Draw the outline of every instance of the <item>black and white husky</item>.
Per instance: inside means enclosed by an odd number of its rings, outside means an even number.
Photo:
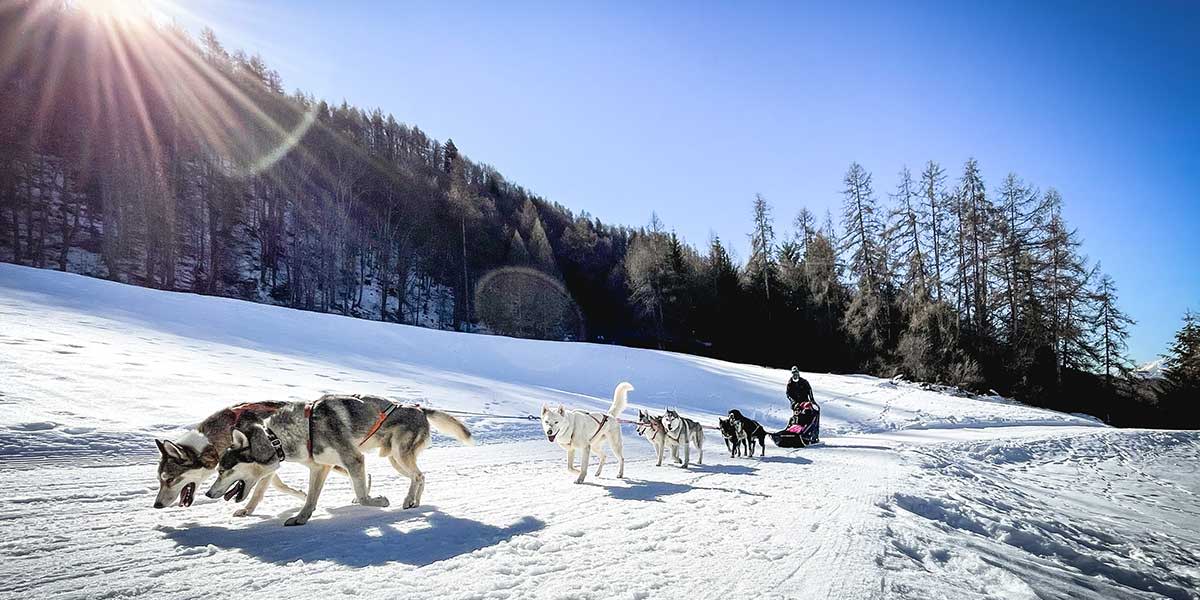
[[[667,409],[662,419],[666,437],[666,446],[672,447],[672,455],[676,462],[680,462],[678,455],[678,451],[681,447],[683,451],[682,467],[687,468],[690,463],[690,448],[694,445],[700,453],[696,463],[702,465],[704,435],[702,426],[698,422],[681,416],[673,409]],[[660,450],[658,465],[661,465],[662,455]]]
[[[233,432],[231,446],[220,456],[217,479],[206,495],[211,498],[241,501],[249,489],[261,480],[274,474],[284,460],[293,461],[309,468],[310,477],[306,501],[299,513],[286,521],[284,525],[304,525],[312,515],[329,471],[334,468],[343,468],[351,479],[357,503],[368,506],[389,506],[389,500],[382,496],[370,497],[363,452],[377,449],[380,456],[387,457],[397,471],[410,478],[410,486],[402,508],[412,508],[420,504],[425,478],[416,463],[418,455],[429,443],[431,427],[466,444],[472,444],[471,432],[459,421],[445,412],[424,408],[398,405],[384,398],[364,395],[359,396],[327,395],[312,403],[289,403],[262,419],[244,419]]]
[[[193,503],[196,486],[216,473],[220,455],[231,445],[233,429],[243,416],[262,418],[285,406],[284,402],[258,402],[238,405],[218,411],[176,440],[155,440],[160,456],[157,471],[159,488],[153,508],[166,508],[178,502],[181,507],[188,507]],[[251,515],[264,495],[269,484],[286,493],[304,499],[304,494],[286,485],[276,476],[272,476],[269,481],[263,481],[255,488],[247,505],[235,512],[235,516]]]
[[[719,428],[727,447],[731,454],[731,458],[739,456],[744,451],[748,453],[747,440],[744,430],[736,425],[734,421],[728,418],[719,418]]]
[[[765,442],[766,432],[762,425],[756,421],[742,415],[738,409],[731,409],[728,414],[730,420],[733,424],[738,436],[746,442],[749,457],[754,456],[755,441],[756,439],[761,449],[761,456],[765,456]]]
[[[568,411],[560,405],[556,410],[543,405],[541,412],[542,426],[548,440],[566,449],[568,471],[579,473],[575,483],[582,484],[585,479],[591,451],[597,452],[600,458],[595,475],[600,477],[606,457],[602,446],[607,442],[618,461],[618,478],[623,478],[624,460],[619,416],[626,406],[628,392],[635,390],[629,382],[619,383],[614,392],[612,405],[607,413],[597,413],[575,410]],[[577,450],[582,454],[579,471],[574,468],[574,455]]]

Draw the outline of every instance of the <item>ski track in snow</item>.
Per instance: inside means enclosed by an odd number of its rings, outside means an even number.
[[[272,490],[254,517],[232,518],[233,505],[198,496],[193,508],[154,510],[154,437],[172,437],[222,406],[257,399],[308,400],[328,391],[372,393],[443,408],[513,415],[536,413],[543,402],[605,411],[615,382],[633,381],[632,408],[674,406],[708,424],[733,406],[777,429],[788,416],[782,393],[786,372],[683,355],[590,344],[559,344],[433,331],[111,284],[76,276],[0,264],[0,598],[222,597],[233,593],[284,597],[449,598],[998,598],[1196,598],[1200,579],[1200,482],[1197,432],[1115,431],[1086,418],[1026,407],[1003,399],[960,398],[868,376],[809,375],[823,409],[824,445],[791,452],[769,447],[765,458],[731,459],[714,431],[706,437],[705,465],[655,467],[650,446],[625,426],[626,480],[617,480],[611,456],[603,475],[574,486],[562,450],[544,440],[537,422],[468,418],[480,446],[467,449],[439,436],[419,461],[427,476],[425,505],[409,511],[354,506],[348,481],[331,476],[314,517],[304,528],[281,527],[299,502]],[[408,484],[381,460],[371,458],[375,491],[398,501]],[[284,480],[302,487],[306,473],[285,464]]]

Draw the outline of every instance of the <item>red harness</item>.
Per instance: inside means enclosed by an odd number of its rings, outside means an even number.
[[[595,421],[597,422],[598,427],[596,432],[589,439],[588,443],[591,444],[599,435],[603,430],[604,426],[609,418],[609,417],[606,413],[601,419],[597,419],[593,414],[589,413],[585,413]]]
[[[379,416],[372,426],[370,430],[359,444],[359,448],[366,443],[382,426],[386,420],[400,405],[391,402],[387,408],[380,412]]]
[[[321,399],[305,404],[304,414],[308,424],[308,438],[306,444],[309,459],[313,461],[313,441],[314,435],[313,414],[318,406],[322,403]],[[396,409],[402,406],[394,403],[389,403],[388,407],[381,411],[378,417],[366,435],[358,445],[360,447],[373,437],[383,425],[387,419]],[[419,407],[419,404],[412,406]]]
[[[312,402],[306,403],[304,410],[304,415],[308,425],[308,438],[306,444],[307,451],[310,461],[313,460],[313,414],[317,406],[323,402],[323,399],[319,399]]]
[[[281,405],[270,404],[266,403],[244,403],[235,406],[229,409],[234,415],[233,426],[236,427],[244,413],[249,412],[257,414],[271,414],[279,410]]]

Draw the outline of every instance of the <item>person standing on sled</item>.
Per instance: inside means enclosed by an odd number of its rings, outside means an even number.
[[[798,367],[794,366],[791,369],[791,377],[786,388],[786,393],[791,405],[793,416],[789,419],[786,431],[799,434],[805,446],[819,442],[819,430],[820,408],[815,401],[811,385],[801,376]]]

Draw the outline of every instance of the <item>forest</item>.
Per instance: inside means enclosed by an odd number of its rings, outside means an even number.
[[[729,241],[714,236],[699,248],[681,239],[654,214],[642,227],[611,224],[539,196],[468,156],[450,140],[440,141],[380,110],[327,102],[300,91],[290,93],[263,58],[228,49],[210,29],[195,38],[177,26],[141,24],[136,36],[114,37],[69,3],[11,2],[0,12],[0,38],[10,42],[0,63],[0,261],[74,272],[147,287],[220,296],[368,319],[480,333],[649,347],[816,372],[862,372],[1015,397],[1035,405],[1091,414],[1116,425],[1197,426],[1200,338],[1189,314],[1169,355],[1166,381],[1135,378],[1125,347],[1132,320],[1120,309],[1117,283],[1081,251],[1081,235],[1064,220],[1062,194],[1011,174],[989,176],[973,158],[957,165],[928,160],[912,170],[895,164],[895,184],[877,188],[872,171],[855,162],[828,177],[842,186],[841,214],[776,214],[769,200],[750,191],[741,199],[753,220],[748,257],[736,261]]]

